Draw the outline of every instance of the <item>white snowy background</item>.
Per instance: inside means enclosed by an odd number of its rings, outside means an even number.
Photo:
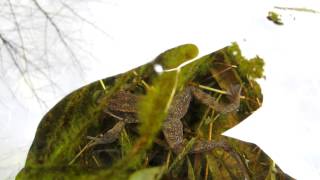
[[[320,56],[320,14],[304,12],[277,10],[273,6],[302,7],[320,10],[320,2],[316,0],[285,1],[267,0],[260,1],[252,0],[199,1],[183,0],[163,0],[159,1],[149,0],[109,0],[102,2],[82,3],[78,9],[83,16],[89,19],[106,32],[108,36],[102,34],[84,24],[78,25],[82,28],[81,38],[88,42],[87,50],[95,56],[97,60],[83,61],[86,74],[84,78],[80,78],[76,72],[70,70],[70,65],[59,65],[59,69],[54,75],[54,79],[61,88],[53,95],[48,95],[46,101],[50,108],[68,93],[90,82],[125,71],[146,63],[165,50],[186,43],[194,43],[200,48],[200,57],[231,44],[237,41],[247,59],[258,55],[266,61],[265,71],[266,79],[259,80],[264,96],[263,106],[239,125],[224,134],[257,144],[278,164],[283,171],[298,179],[307,180],[313,180],[320,179],[320,120],[319,116],[320,108],[320,72],[319,68]],[[21,80],[15,86],[15,94],[20,100],[16,100],[2,84],[0,91],[2,103],[0,107],[0,179],[13,179],[18,171],[23,167],[26,156],[33,139],[38,124],[42,116],[50,109],[40,108]],[[270,9],[282,15],[284,26],[278,26],[267,20],[266,17]]]

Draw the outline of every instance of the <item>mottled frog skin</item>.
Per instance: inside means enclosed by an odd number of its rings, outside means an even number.
[[[238,109],[240,102],[240,94],[241,90],[240,85],[234,85],[229,91],[228,96],[230,100],[229,104],[220,103],[213,97],[196,87],[192,86],[188,86],[180,92],[176,94],[169,109],[167,117],[163,124],[162,130],[171,149],[176,153],[180,153],[185,146],[185,142],[183,136],[183,125],[181,120],[187,112],[192,98],[193,97],[202,103],[221,113],[229,113]],[[104,111],[108,114],[119,120],[119,121],[113,128],[109,130],[100,138],[89,137],[89,139],[95,140],[97,144],[105,144],[114,142],[119,136],[126,123],[135,123],[139,122],[136,116],[138,99],[139,101],[139,96],[125,91],[120,91],[111,97],[108,103],[108,107]],[[190,152],[197,153],[209,151],[217,147],[222,147],[226,149],[228,148],[226,144],[219,142],[198,140]]]

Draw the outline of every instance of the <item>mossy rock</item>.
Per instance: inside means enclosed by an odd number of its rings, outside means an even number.
[[[197,46],[190,44],[182,45],[164,52],[153,61],[147,64],[122,74],[94,82],[79,89],[66,96],[46,114],[40,123],[26,161],[25,166],[15,179],[138,179],[205,179],[244,179],[243,173],[229,153],[219,149],[215,149],[210,152],[195,154],[182,153],[177,155],[172,153],[161,132],[161,125],[166,116],[166,108],[173,93],[180,91],[188,84],[214,89],[228,90],[233,84],[242,84],[242,98],[238,111],[222,115],[214,113],[211,109],[195,101],[191,102],[188,112],[182,119],[184,126],[184,136],[191,141],[197,138],[210,138],[217,141],[226,141],[239,154],[249,174],[251,179],[293,179],[280,170],[278,166],[256,145],[220,135],[225,131],[233,127],[250,115],[261,106],[263,99],[260,86],[254,79],[263,77],[263,60],[258,57],[248,60],[243,57],[237,43],[233,44],[189,63],[179,69],[174,69],[188,60],[195,58],[198,53]],[[125,90],[142,96],[142,102],[139,102],[138,113],[141,123],[127,125],[116,142],[87,148],[88,141],[87,136],[96,136],[105,132],[114,126],[116,122],[112,117],[106,115],[103,110],[107,107],[108,98],[120,90]],[[165,69],[163,73],[155,72],[154,65],[160,65]],[[223,91],[211,92],[212,96],[219,97]],[[221,96],[220,100],[225,101],[225,97]]]

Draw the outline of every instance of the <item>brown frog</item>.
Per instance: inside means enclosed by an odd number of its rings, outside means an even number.
[[[233,85],[228,92],[227,96],[231,103],[226,104],[218,102],[215,98],[206,93],[197,87],[189,85],[175,95],[168,111],[167,117],[163,123],[162,131],[169,146],[175,153],[179,153],[182,151],[186,144],[183,137],[183,125],[181,120],[187,112],[192,98],[193,97],[202,103],[212,108],[216,111],[222,113],[226,113],[234,111],[239,107],[241,87],[240,85]],[[103,111],[111,116],[119,120],[113,128],[109,130],[100,138],[94,137],[87,137],[90,139],[94,140],[96,144],[104,144],[111,143],[118,139],[122,130],[127,123],[137,123],[139,122],[136,116],[137,106],[140,96],[126,91],[119,91],[110,98],[107,108]],[[199,153],[209,151],[217,147],[219,147],[229,151],[230,147],[226,143],[213,141],[214,140],[197,140],[190,153]]]

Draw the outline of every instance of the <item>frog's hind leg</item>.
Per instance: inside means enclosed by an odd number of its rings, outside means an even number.
[[[246,180],[249,180],[250,178],[246,165],[243,162],[240,156],[231,146],[226,143],[222,141],[217,142],[212,140],[197,140],[189,152],[190,153],[203,153],[208,152],[216,148],[220,148],[222,149],[235,159]],[[186,145],[185,141],[183,139],[183,134],[182,125],[181,121],[170,121],[170,126],[165,125],[164,132],[164,134],[170,147],[175,154],[178,154],[182,152]]]
[[[163,128],[162,130],[166,139],[166,140],[170,147],[170,149],[172,149],[174,153],[178,154],[179,153],[183,150],[184,146],[183,133],[183,125],[181,121],[179,120],[172,120],[170,121],[165,121],[163,124]]]
[[[239,154],[227,143],[223,141],[204,140],[197,140],[191,150],[190,153],[201,153],[210,151],[216,148],[220,148],[222,149],[235,159],[245,178],[245,179],[249,180],[250,178],[246,165],[243,162]]]
[[[191,99],[192,98],[190,89],[186,87],[186,89],[176,94],[174,98],[168,111],[168,114],[166,119],[163,124],[162,130],[165,137],[170,147],[175,153],[180,153],[184,146],[183,141],[183,125],[181,121],[179,120],[184,117],[188,110]]]
[[[238,83],[237,85],[233,85],[229,90],[228,89],[227,96],[230,102],[228,103],[221,103],[216,100],[216,98],[215,98],[198,88],[194,87],[190,87],[191,91],[195,98],[204,104],[212,108],[216,111],[218,112],[225,113],[231,112],[235,110],[239,107],[240,103],[240,99],[241,87]]]

